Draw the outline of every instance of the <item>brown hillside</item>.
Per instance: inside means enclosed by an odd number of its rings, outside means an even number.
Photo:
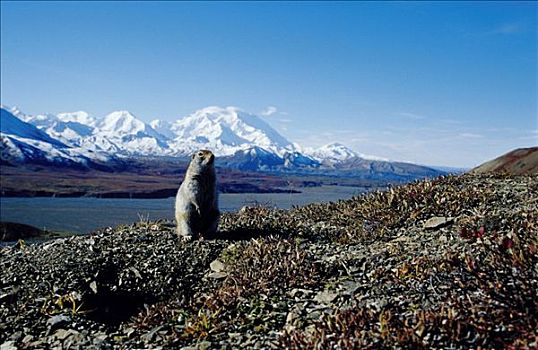
[[[532,147],[528,148],[522,148],[511,151],[499,157],[489,161],[471,170],[472,173],[506,172],[513,175],[530,174],[538,174],[538,147]]]

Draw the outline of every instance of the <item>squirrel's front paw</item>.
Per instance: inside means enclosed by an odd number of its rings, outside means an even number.
[[[185,242],[189,242],[193,240],[193,236],[191,235],[181,235],[181,241]]]

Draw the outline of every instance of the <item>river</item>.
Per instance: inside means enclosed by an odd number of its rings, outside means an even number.
[[[77,198],[56,198],[44,197],[22,198],[2,198],[0,200],[0,220],[21,223],[52,231],[60,231],[85,234],[103,227],[127,224],[142,220],[173,219],[174,198],[158,199],[106,199],[85,197]],[[285,209],[289,209],[293,206],[300,206],[315,202],[327,202],[350,198],[355,195],[365,192],[363,188],[342,186],[321,186],[323,187],[301,188],[302,193],[234,194],[219,194],[219,205],[221,211],[235,211],[246,205],[253,205],[257,204]]]

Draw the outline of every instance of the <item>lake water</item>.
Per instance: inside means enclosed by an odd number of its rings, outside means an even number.
[[[80,233],[88,233],[102,227],[128,224],[145,219],[153,220],[162,219],[173,219],[174,198],[160,199],[105,199],[84,197],[80,198],[61,198],[37,197],[35,198],[0,198],[0,220],[28,224],[42,229]],[[324,186],[301,189],[302,193],[254,194],[219,194],[219,204],[221,211],[235,211],[246,205],[253,205],[257,204],[285,209],[289,209],[293,206],[300,206],[315,202],[323,202],[336,201],[340,199],[348,199],[355,195],[363,193],[364,189],[356,187],[336,186]]]

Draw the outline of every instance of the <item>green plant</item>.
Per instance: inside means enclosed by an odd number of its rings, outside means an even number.
[[[62,294],[51,293],[48,297],[46,297],[41,308],[41,313],[48,315],[53,315],[62,313],[67,312],[73,315],[83,315],[91,312],[94,310],[87,310],[83,309],[84,304],[80,295],[74,291],[70,293]]]

